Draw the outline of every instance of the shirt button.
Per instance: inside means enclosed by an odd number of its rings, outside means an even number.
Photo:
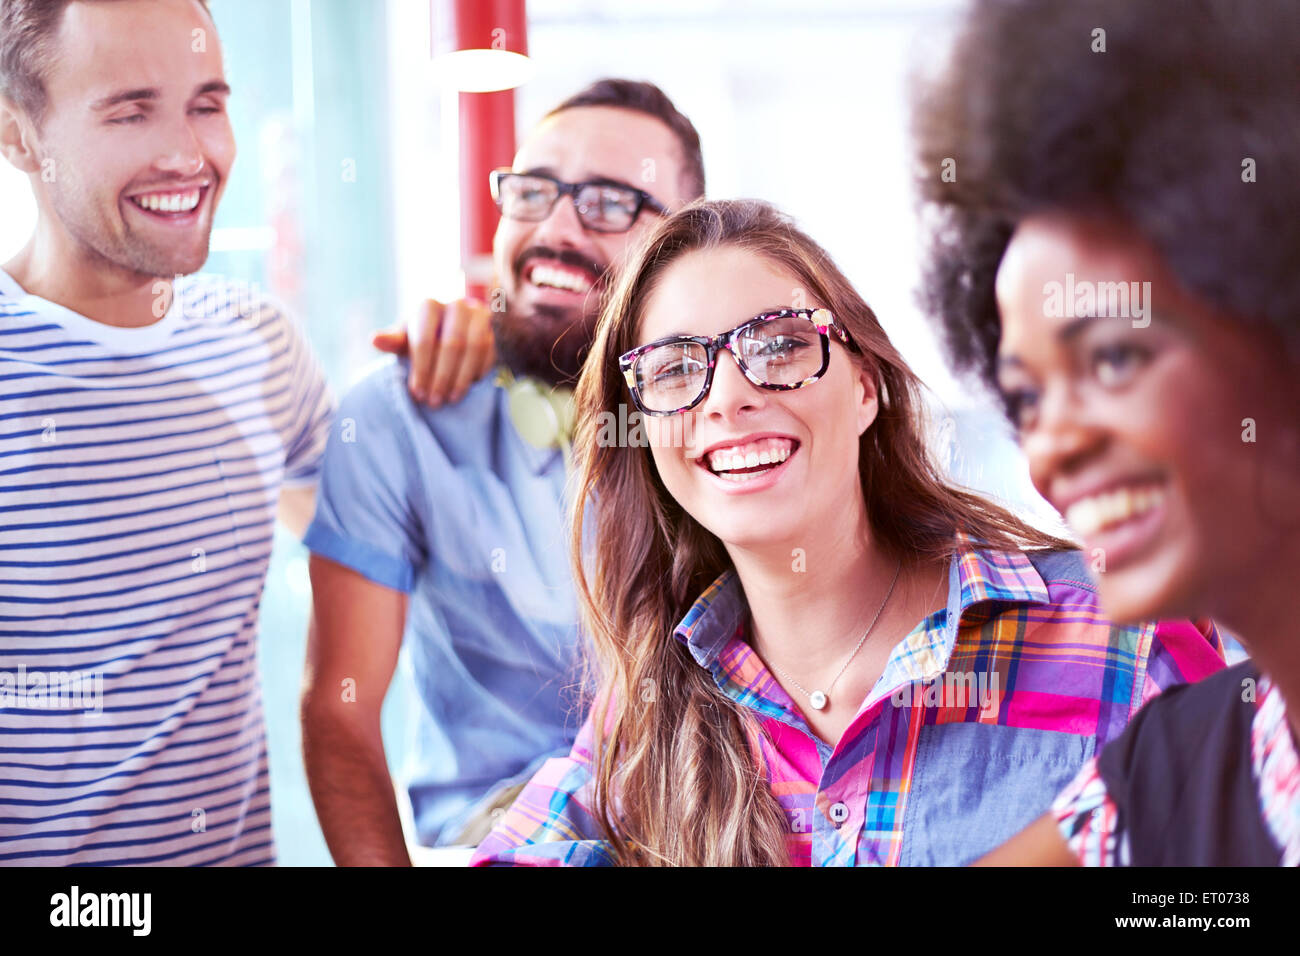
[[[849,808],[844,802],[837,802],[830,807],[830,819],[838,829],[849,817]]]

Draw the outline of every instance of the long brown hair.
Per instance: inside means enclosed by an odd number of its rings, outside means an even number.
[[[825,306],[842,323],[877,382],[880,412],[860,440],[859,471],[867,518],[875,540],[908,564],[952,555],[960,531],[992,548],[1069,547],[974,494],[950,485],[931,462],[923,435],[918,381],[889,341],[874,314],[822,248],[766,202],[698,201],[663,221],[626,263],[606,304],[576,391],[575,442],[578,483],[574,501],[571,544],[578,594],[591,643],[588,663],[597,681],[593,703],[595,814],[618,863],[630,865],[778,865],[788,863],[788,822],[767,784],[759,746],[761,728],[751,713],[725,695],[672,632],[696,599],[731,564],[722,543],[679,506],[660,481],[647,449],[598,442],[604,412],[615,416],[630,400],[616,359],[634,346],[644,304],[669,265],[689,251],[727,246],[741,247],[789,271],[810,301]]]

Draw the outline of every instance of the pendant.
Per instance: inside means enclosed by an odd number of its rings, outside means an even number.
[[[810,704],[816,710],[821,711],[827,706],[828,700],[826,694],[820,691],[814,691],[810,696]]]

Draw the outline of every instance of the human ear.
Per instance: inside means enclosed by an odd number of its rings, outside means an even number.
[[[24,110],[7,97],[0,96],[0,151],[10,163],[22,172],[33,174],[40,171],[40,163],[34,147],[34,131],[30,119]]]
[[[863,434],[876,419],[879,408],[879,396],[873,369],[866,362],[855,362],[855,396],[858,415],[858,434]]]

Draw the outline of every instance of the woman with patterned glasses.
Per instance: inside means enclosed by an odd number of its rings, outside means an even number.
[[[590,716],[568,758],[550,760],[476,853],[475,862],[529,864],[950,864],[970,862],[1047,807],[1060,785],[1149,697],[1171,683],[1197,678],[1223,666],[1216,633],[1187,623],[1114,626],[1100,613],[1082,561],[1068,546],[940,477],[927,455],[921,429],[918,381],[889,342],[872,312],[821,248],[766,203],[736,201],[697,203],[662,222],[625,267],[604,313],[577,391],[579,481],[572,546],[599,685]],[[602,442],[600,421],[630,399],[643,414],[649,449]]]

